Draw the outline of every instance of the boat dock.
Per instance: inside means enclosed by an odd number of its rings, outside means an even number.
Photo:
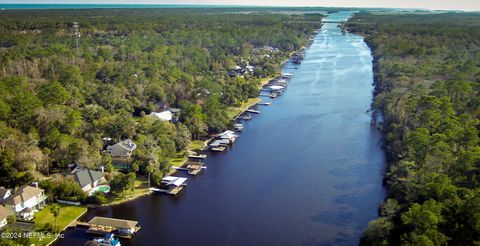
[[[188,162],[186,163],[180,167],[172,167],[177,170],[187,171],[188,173],[189,174],[194,176],[199,174],[202,170],[207,168],[203,162]]]
[[[91,234],[104,236],[104,235],[113,233],[119,237],[130,239],[142,228],[138,225],[138,221],[120,219],[104,217],[96,216],[88,222],[77,222],[77,226],[88,226],[89,228],[85,233]]]
[[[154,192],[163,193],[165,193],[171,195],[177,195],[187,184],[186,185],[187,178],[172,176],[167,176],[162,179],[161,184],[159,187],[153,188],[153,187],[148,189],[152,191]]]
[[[195,155],[191,154],[193,155],[189,155],[188,158],[193,159],[206,159],[207,155],[205,154]]]
[[[249,109],[245,111],[251,113],[260,114],[261,112],[262,111],[252,109]]]
[[[183,187],[171,187],[167,189],[153,188],[149,188],[151,191],[161,193],[165,193],[171,195],[177,195],[182,189],[183,191]]]
[[[237,119],[246,120],[251,120],[252,118],[252,116],[248,115],[243,115],[245,116],[241,116],[237,117]]]

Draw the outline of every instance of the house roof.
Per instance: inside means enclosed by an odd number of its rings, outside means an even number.
[[[4,197],[5,199],[5,195],[11,190],[4,187],[0,187],[0,202]]]
[[[82,188],[94,182],[99,180],[105,176],[103,172],[91,170],[92,169],[81,168],[83,169],[80,169],[74,173],[74,178],[75,180]]]
[[[166,185],[169,185],[180,186],[186,182],[187,178],[171,176],[167,176],[163,178],[162,181],[166,183]]]
[[[225,139],[232,139],[237,137],[236,133],[230,130],[228,130],[218,135],[218,138]]]
[[[33,197],[37,196],[43,193],[44,190],[36,187],[30,186],[25,185],[15,190],[14,194],[8,199],[5,202],[5,204],[12,205],[17,205],[23,202],[27,201]]]
[[[125,150],[129,152],[131,152],[135,150],[137,146],[134,142],[129,139],[122,141],[117,143],[113,145],[108,146],[107,149],[109,149],[114,152],[116,152],[113,154],[123,154]]]
[[[116,228],[127,229],[135,229],[135,228],[138,223],[138,221],[127,220],[111,218],[103,217],[96,216],[88,222],[90,224],[104,226],[108,226]]]
[[[171,121],[173,117],[173,113],[170,111],[164,111],[162,112],[153,112],[149,115],[152,116],[157,117],[159,119],[165,121]]]
[[[0,206],[0,221],[1,221],[7,218],[8,216],[13,215],[13,212],[1,205]]]

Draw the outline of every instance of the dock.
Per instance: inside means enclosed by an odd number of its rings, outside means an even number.
[[[195,155],[191,154],[193,155],[189,155],[188,158],[193,159],[206,159],[207,155],[205,154]]]
[[[183,191],[183,187],[171,187],[167,189],[153,188],[149,188],[151,191],[161,193],[165,193],[171,195],[177,195],[182,189]]]
[[[260,114],[261,112],[262,111],[252,109],[249,109],[245,111],[251,113]]]
[[[244,128],[243,124],[235,124],[234,126],[235,130],[239,132],[243,130]]]
[[[172,167],[177,170],[187,171],[187,173],[194,176],[199,174],[202,170],[208,168],[201,162],[187,162],[187,163],[180,167]]]
[[[89,228],[85,233],[91,234],[104,236],[104,235],[113,233],[119,237],[130,239],[142,228],[138,225],[138,221],[129,220],[112,218],[96,216],[88,222],[77,222],[77,226],[88,226]]]
[[[249,115],[243,115],[245,116],[240,116],[236,119],[248,120],[251,120],[252,118],[253,117]]]

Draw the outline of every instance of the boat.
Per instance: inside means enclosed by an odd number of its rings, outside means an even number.
[[[236,131],[242,131],[244,128],[243,124],[235,124],[234,127]]]
[[[94,241],[98,243],[99,246],[121,246],[121,244],[119,240],[114,238],[114,234],[112,232],[111,234],[107,234],[102,238],[95,238]]]
[[[259,105],[270,106],[271,104],[271,102],[263,102],[259,103]]]
[[[271,98],[275,98],[279,95],[275,92],[273,92],[269,94],[269,97]]]
[[[261,112],[262,111],[252,109],[249,109],[245,111],[251,113],[260,114]]]

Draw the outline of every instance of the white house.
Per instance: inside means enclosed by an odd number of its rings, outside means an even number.
[[[134,142],[129,139],[128,139],[115,144],[107,146],[107,153],[112,157],[130,157],[132,153],[136,148],[137,146]]]
[[[0,229],[7,225],[8,221],[7,220],[8,217],[14,214],[13,212],[1,205],[0,206]]]
[[[172,121],[173,117],[174,116],[172,112],[167,110],[168,111],[158,112],[151,112],[150,115],[151,116],[155,117],[163,121]]]
[[[16,213],[15,214],[19,217],[26,220],[32,220],[35,212],[41,209],[45,206],[46,200],[46,196],[43,189],[38,188],[31,186],[22,186],[22,187],[15,189],[11,197],[7,198],[4,202],[5,207]]]
[[[105,173],[99,171],[95,171],[90,169],[83,168],[79,168],[72,174],[74,175],[74,179],[86,193],[90,191],[99,185],[106,182],[105,175]]]

